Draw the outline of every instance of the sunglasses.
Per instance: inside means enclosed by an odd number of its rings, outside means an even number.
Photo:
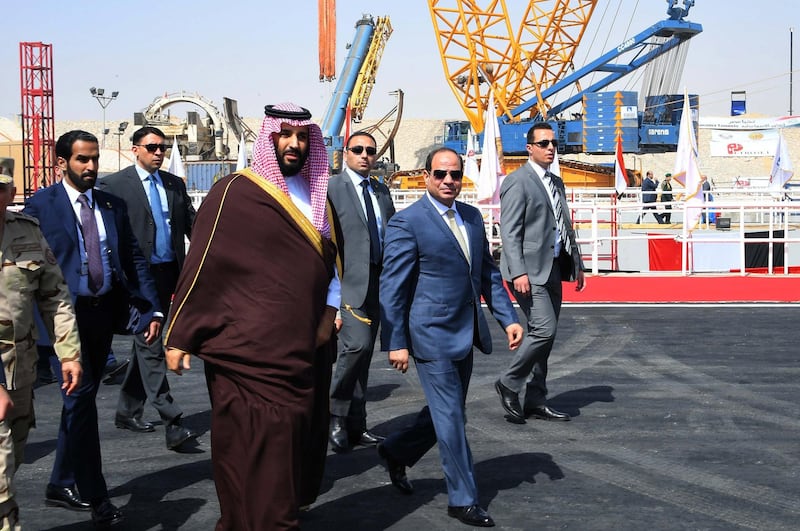
[[[168,147],[166,144],[147,144],[145,145],[139,144],[136,145],[140,147],[144,147],[149,153],[155,153],[159,148],[162,153],[165,153]]]
[[[376,155],[377,151],[375,147],[367,146],[367,147],[358,145],[360,146],[356,146],[346,149],[356,155],[361,155],[365,149],[368,156],[372,156]]]
[[[430,173],[432,173],[433,177],[438,180],[442,180],[449,174],[453,180],[458,181],[462,179],[463,175],[463,170],[434,170]]]
[[[554,147],[552,148],[557,149],[558,145],[558,141],[554,139],[552,140],[543,140],[536,142],[531,142],[529,143],[537,146],[543,149],[547,148],[550,143]]]

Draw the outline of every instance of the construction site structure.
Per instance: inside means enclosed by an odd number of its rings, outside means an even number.
[[[20,55],[21,121],[23,135],[22,142],[22,162],[17,166],[22,168],[22,195],[27,198],[41,188],[56,182],[55,147],[54,96],[53,85],[53,56],[52,45],[39,42],[21,42],[19,47]]]
[[[617,136],[623,137],[623,151],[642,153],[673,151],[677,148],[678,123],[684,96],[675,94],[686,54],[686,46],[691,38],[702,32],[702,25],[685,20],[695,0],[684,0],[684,7],[676,6],[678,0],[668,0],[667,18],[624,40],[599,57],[575,70],[574,57],[598,0],[526,1],[519,24],[513,25],[505,0],[478,3],[474,0],[429,0],[429,6],[446,78],[464,111],[469,125],[479,136],[483,133],[490,93],[496,106],[487,113],[500,118],[500,134],[505,154],[525,154],[525,135],[534,121],[553,121],[560,152],[613,153]],[[644,65],[657,69],[659,81],[667,77],[673,84],[651,83],[660,91],[641,100],[636,93],[613,91],[606,93],[600,91]],[[462,128],[447,126],[445,134],[450,147],[465,149],[464,138],[454,138],[451,133]],[[583,109],[565,120],[561,114],[582,103]],[[691,103],[694,111],[698,107],[696,96]],[[580,86],[590,75],[588,87]],[[667,63],[654,62],[663,57]]]
[[[374,85],[385,46],[393,30],[388,16],[375,18],[366,13],[355,25],[355,34],[353,40],[349,45],[347,55],[330,101],[325,111],[320,125],[329,157],[329,163],[334,174],[342,170],[342,151],[344,147],[345,137],[349,132],[350,123],[361,121]],[[384,143],[377,157],[381,157],[390,144]],[[394,110],[402,109],[401,102]],[[395,122],[400,123],[395,113]],[[402,101],[402,90],[398,97]],[[342,128],[346,126],[343,136]]]

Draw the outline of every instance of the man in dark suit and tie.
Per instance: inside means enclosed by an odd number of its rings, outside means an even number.
[[[98,528],[116,525],[125,519],[123,513],[110,502],[102,469],[96,405],[95,399],[113,337],[115,325],[115,300],[146,300],[152,311],[143,313],[146,341],[153,341],[160,334],[161,320],[152,316],[153,311],[161,311],[154,283],[130,226],[124,201],[94,188],[97,177],[99,150],[97,138],[88,132],[76,130],[65,133],[57,140],[55,148],[58,166],[63,176],[62,182],[42,189],[28,200],[24,212],[39,219],[41,230],[55,255],[73,298],[80,339],[83,376],[79,387],[69,395],[62,392],[63,406],[53,471],[46,492],[46,504],[77,510],[91,510],[92,521]],[[80,498],[73,491],[76,483]]]
[[[132,148],[135,158],[135,164],[102,179],[97,187],[125,200],[133,232],[148,263],[150,272],[155,282],[161,308],[167,312],[185,256],[185,237],[190,237],[195,211],[182,179],[170,173],[160,170],[167,146],[163,132],[156,127],[144,126],[132,134]],[[142,420],[145,401],[149,400],[164,422],[167,449],[177,450],[188,440],[196,438],[197,434],[181,425],[182,411],[171,395],[167,374],[161,337],[148,344],[143,334],[133,336],[131,361],[121,387],[115,420],[116,427],[139,432],[154,432],[154,424]]]
[[[456,201],[462,186],[463,162],[458,154],[447,148],[438,148],[427,157],[425,175],[427,192],[424,197],[391,218],[386,231],[383,269],[380,280],[381,336],[383,350],[389,351],[389,362],[404,373],[412,356],[428,404],[418,415],[413,425],[391,435],[378,445],[378,453],[386,462],[393,485],[408,495],[414,490],[404,470],[413,465],[438,441],[448,493],[448,514],[466,524],[487,527],[495,525],[492,518],[479,504],[472,457],[465,433],[465,401],[473,364],[473,345],[488,354],[493,350],[487,321],[481,308],[481,296],[506,333],[510,350],[517,348],[522,340],[523,332],[488,247],[482,216],[476,208]]]
[[[527,320],[527,334],[510,365],[495,385],[508,421],[524,425],[526,416],[548,420],[569,420],[569,416],[546,405],[548,359],[555,339],[562,300],[562,280],[577,281],[577,291],[584,289],[583,264],[569,212],[563,180],[548,170],[555,157],[557,145],[551,125],[539,121],[527,133],[527,149],[530,160],[505,178],[500,189],[501,211],[501,235],[502,241],[501,270]],[[519,403],[519,393],[526,389],[524,408]]]
[[[340,311],[341,328],[338,337],[341,345],[331,386],[330,410],[331,414],[329,441],[334,452],[348,451],[352,444],[374,445],[383,439],[368,430],[366,424],[366,393],[369,369],[380,318],[378,287],[382,258],[382,236],[385,232],[386,224],[395,211],[388,187],[368,176],[376,161],[376,140],[367,132],[355,132],[348,140],[344,155],[345,168],[343,172],[330,178],[328,186],[328,197],[338,218],[343,236],[343,270],[341,274],[342,297]]]

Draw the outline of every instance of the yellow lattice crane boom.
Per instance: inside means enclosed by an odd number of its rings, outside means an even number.
[[[387,42],[392,32],[392,28],[389,17],[378,17],[375,25],[375,29],[363,64],[360,70],[349,102],[352,120],[356,122],[361,121],[375,82],[381,58]]]
[[[530,0],[518,15],[519,22],[514,25],[505,0],[478,1],[474,0],[428,0],[429,7],[446,78],[475,132],[483,132],[483,123],[489,92],[493,91],[498,113],[512,117],[509,111],[523,102],[536,97],[537,105],[531,109],[531,115],[540,114],[546,117],[549,106],[540,93],[556,82],[572,67],[573,57],[598,0]]]

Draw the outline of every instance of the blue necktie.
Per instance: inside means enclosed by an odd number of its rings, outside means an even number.
[[[369,189],[369,180],[364,178],[361,182],[362,189],[362,193],[365,205],[367,217],[367,222],[370,238],[370,262],[376,265],[380,265],[381,261],[381,248],[378,230],[377,221],[375,214]]]
[[[156,240],[151,261],[163,261],[168,254],[169,244],[169,232],[164,214],[155,176],[151,174],[148,179],[150,180],[150,189],[149,200],[156,231]]]

